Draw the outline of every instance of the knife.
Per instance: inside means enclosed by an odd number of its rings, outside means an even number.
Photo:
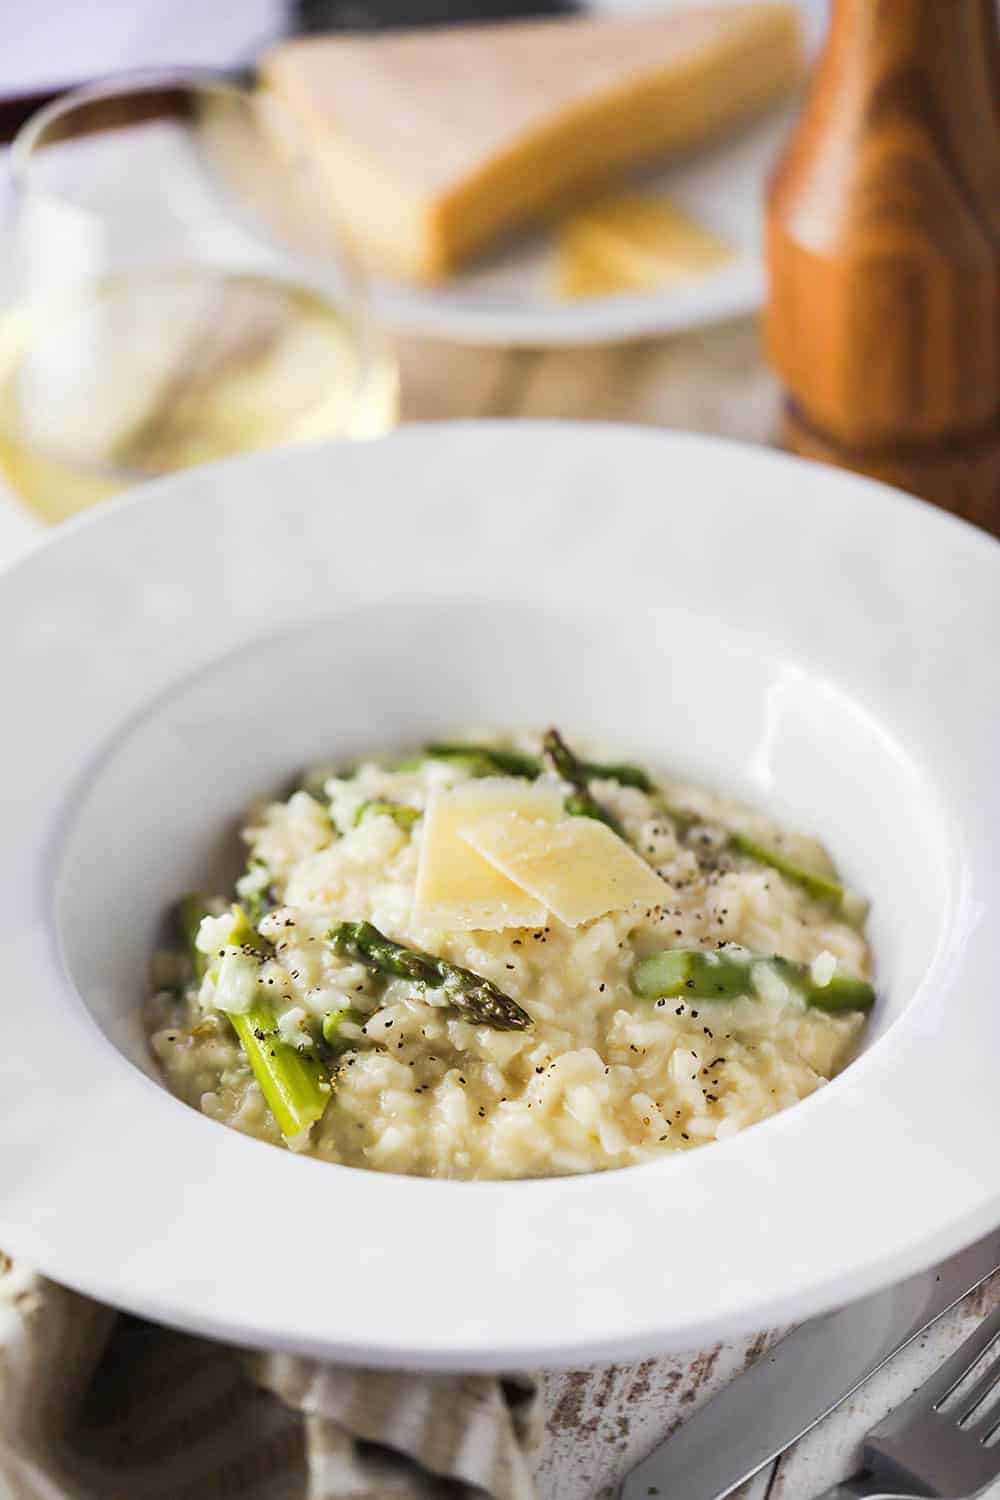
[[[621,1500],[649,1500],[653,1496],[683,1495],[685,1500],[721,1500],[783,1452],[847,1398],[891,1358],[1000,1267],[1000,1232],[994,1232],[935,1269],[915,1275],[901,1284],[798,1327],[700,1409],[627,1475],[620,1493]]]

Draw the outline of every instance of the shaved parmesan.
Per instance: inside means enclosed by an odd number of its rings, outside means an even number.
[[[492,816],[514,814],[530,827],[545,826],[561,818],[562,800],[556,789],[513,778],[495,777],[478,779],[432,793],[424,817],[413,914],[418,921],[450,930],[498,930],[541,925],[547,913],[544,905],[518,884],[511,881],[460,836],[460,829]]]
[[[733,251],[717,236],[685,214],[678,206],[661,199],[629,194],[594,203],[568,221],[564,227],[559,242],[558,289],[560,296],[571,298],[606,295],[629,290],[650,290],[686,278],[710,273],[733,258]]]
[[[548,824],[529,819],[510,809],[475,821],[467,820],[460,827],[460,836],[502,875],[536,899],[565,923],[573,927],[610,912],[641,904],[651,906],[662,902],[667,888],[650,866],[604,823],[583,816]]]

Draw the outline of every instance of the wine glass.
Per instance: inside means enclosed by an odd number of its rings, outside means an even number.
[[[0,267],[0,462],[17,491],[46,517],[55,521],[127,485],[189,465],[294,442],[377,435],[397,418],[396,368],[372,324],[363,281],[339,228],[344,206],[334,204],[294,126],[275,99],[216,74],[178,70],[132,75],[72,91],[36,114],[19,133],[10,152],[14,199]]]

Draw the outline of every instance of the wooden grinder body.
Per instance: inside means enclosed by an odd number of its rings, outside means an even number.
[[[1000,41],[995,0],[834,0],[828,38],[799,123],[769,185],[767,230],[770,291],[765,333],[772,362],[786,388],[785,441],[795,451],[881,477],[1000,531]]]

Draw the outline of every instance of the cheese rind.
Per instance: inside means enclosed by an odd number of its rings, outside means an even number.
[[[556,822],[562,812],[561,796],[554,788],[513,778],[480,778],[432,793],[424,817],[413,914],[418,921],[448,930],[502,930],[507,928],[540,926],[548,913],[544,905],[519,885],[508,879],[461,838],[461,829],[494,816],[516,814],[530,827]]]
[[[316,147],[317,161],[347,229],[365,255],[392,273],[411,279],[433,281],[510,229],[536,217],[561,195],[582,184],[603,183],[633,164],[691,147],[787,92],[802,72],[803,52],[799,8],[790,2],[708,6],[677,14],[575,18],[333,37],[307,37],[280,43],[261,60],[261,78],[291,108]]]
[[[663,881],[626,843],[605,824],[589,817],[573,817],[551,825],[532,821],[510,810],[459,825],[459,836],[506,878],[527,892],[562,921],[572,927],[614,911],[638,905],[652,906],[662,903],[668,891]]]

